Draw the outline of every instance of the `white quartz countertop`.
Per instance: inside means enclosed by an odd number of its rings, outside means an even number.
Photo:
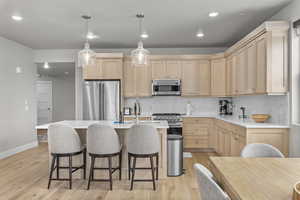
[[[188,115],[183,115],[183,117],[198,117],[213,118],[225,121],[226,122],[236,125],[247,128],[290,128],[288,124],[272,123],[257,123],[255,122],[251,119],[246,119],[244,120],[232,117],[231,116],[227,117],[222,117],[217,115],[205,114],[199,114],[195,115],[191,115],[187,116]]]
[[[136,122],[130,121],[124,122],[122,123],[110,121],[98,121],[80,120],[74,120],[70,121],[62,121],[46,124],[36,126],[36,129],[48,129],[49,125],[52,124],[63,124],[68,125],[75,129],[87,129],[89,125],[96,123],[99,123],[105,125],[109,125],[116,129],[128,129],[132,127],[135,123]],[[168,123],[167,121],[139,121],[140,124],[145,124],[154,126],[156,128],[161,129],[165,129],[169,128]]]

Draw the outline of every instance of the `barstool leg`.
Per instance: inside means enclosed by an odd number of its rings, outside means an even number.
[[[88,185],[87,189],[88,191],[90,187],[90,183],[92,179],[93,181],[93,173],[94,167],[95,157],[93,156],[91,156],[91,162],[89,176]]]
[[[159,156],[157,153],[156,158],[156,180],[158,180],[159,168]]]
[[[130,180],[131,176],[131,156],[132,155],[128,154],[128,180]]]
[[[59,162],[60,160],[58,155],[56,158],[56,171],[57,175],[56,173],[57,179],[59,179]]]
[[[135,173],[136,163],[136,157],[134,157],[133,160],[133,168],[131,169],[133,169],[132,173],[131,182],[131,186],[130,190],[131,190],[133,189],[133,185]]]
[[[119,156],[119,180],[123,179],[122,178],[122,151],[121,149]]]
[[[109,176],[110,186],[110,190],[112,190],[112,166],[111,157],[108,157],[109,172]]]
[[[152,175],[153,189],[154,190],[156,190],[155,183],[154,167],[153,160],[153,156],[150,156],[151,171]]]
[[[84,150],[83,153],[83,179],[86,179],[86,150]]]
[[[69,189],[72,189],[72,156],[69,156]]]
[[[48,189],[49,189],[51,184],[52,178],[52,174],[54,170],[54,166],[56,157],[53,155],[52,156],[52,160],[50,172],[48,183]]]

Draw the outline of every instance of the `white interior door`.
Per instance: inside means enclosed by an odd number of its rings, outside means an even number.
[[[48,123],[52,122],[52,82],[50,81],[37,81],[36,85],[37,97],[37,124],[39,125]]]

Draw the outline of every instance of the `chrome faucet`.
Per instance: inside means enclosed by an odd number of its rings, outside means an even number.
[[[240,107],[240,109],[242,113],[242,115],[239,115],[239,119],[247,119],[248,117],[249,116],[245,115],[246,107]]]
[[[141,106],[139,101],[138,100],[137,98],[134,104],[134,110],[135,120],[138,121],[138,117],[141,113]]]

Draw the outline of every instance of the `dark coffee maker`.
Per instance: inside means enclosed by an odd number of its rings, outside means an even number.
[[[219,114],[222,115],[232,115],[233,113],[233,108],[232,101],[230,100],[225,99],[225,100],[223,99],[221,100],[219,100]]]

